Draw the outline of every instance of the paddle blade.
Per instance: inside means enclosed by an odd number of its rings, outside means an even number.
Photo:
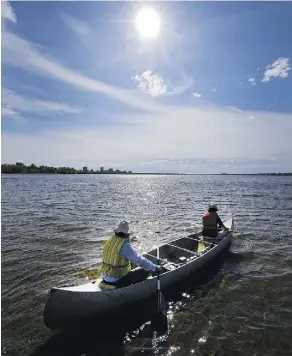
[[[160,312],[153,316],[152,320],[151,321],[151,329],[159,334],[163,334],[167,333],[168,329],[168,322],[167,315],[160,311]]]
[[[160,291],[159,296],[159,306],[157,310],[156,309],[156,314],[152,317],[151,322],[151,327],[153,331],[155,331],[159,334],[165,334],[168,330],[168,322],[166,306],[165,300],[163,295]]]

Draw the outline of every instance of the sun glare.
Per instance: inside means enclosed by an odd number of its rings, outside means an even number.
[[[155,9],[151,7],[142,7],[138,12],[136,16],[135,22],[136,28],[138,32],[142,38],[155,38],[159,35],[161,23],[160,17],[159,15]]]

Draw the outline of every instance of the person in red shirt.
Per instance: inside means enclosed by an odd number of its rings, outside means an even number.
[[[203,223],[202,235],[207,239],[219,241],[223,239],[226,234],[228,233],[229,229],[225,226],[217,213],[218,210],[217,205],[213,204],[214,205],[209,205],[208,213],[207,211],[202,217]],[[224,230],[220,232],[219,232],[218,228],[223,228]]]

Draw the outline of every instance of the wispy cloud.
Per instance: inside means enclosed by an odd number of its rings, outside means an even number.
[[[212,90],[212,92],[216,92],[218,88],[218,86],[215,86]]]
[[[20,116],[18,114],[15,110],[8,106],[3,106],[2,108],[1,106],[1,111],[2,117],[12,118],[16,118]]]
[[[15,13],[13,9],[8,1],[1,1],[1,15],[2,19],[4,19],[13,22],[11,23],[16,23],[17,21],[17,19]]]
[[[266,83],[268,82],[273,78],[287,78],[291,69],[291,63],[289,58],[279,57],[278,59],[271,64],[268,65],[264,74],[264,78],[261,81]]]
[[[166,94],[168,91],[168,89],[164,82],[162,77],[157,74],[152,72],[151,70],[147,70],[140,75],[136,75],[133,79],[135,79],[138,83],[138,87],[140,91],[146,94],[148,94],[154,97],[160,96]]]
[[[63,13],[62,12],[61,17],[64,22],[75,34],[83,36],[88,34],[89,32],[89,28],[86,23],[73,17]]]
[[[192,92],[191,91],[192,96],[196,97],[197,98],[201,98],[203,94],[204,93]]]
[[[250,77],[249,76],[248,81],[252,86],[255,86],[256,84],[256,78],[254,77]]]
[[[20,95],[13,91],[5,88],[2,88],[2,116],[15,117],[19,116],[19,113],[32,113],[40,115],[55,114],[55,115],[80,113],[81,109],[74,108],[66,104],[50,101],[46,101]]]

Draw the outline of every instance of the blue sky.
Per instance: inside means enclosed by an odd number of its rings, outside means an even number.
[[[24,162],[49,165],[97,168],[101,166],[144,172],[216,173],[224,172],[237,173],[292,171],[292,76],[291,72],[292,52],[292,3],[284,2],[149,2],[12,2],[2,2],[2,42],[1,46],[2,68],[2,163]],[[151,16],[145,20],[145,10],[150,11]]]

